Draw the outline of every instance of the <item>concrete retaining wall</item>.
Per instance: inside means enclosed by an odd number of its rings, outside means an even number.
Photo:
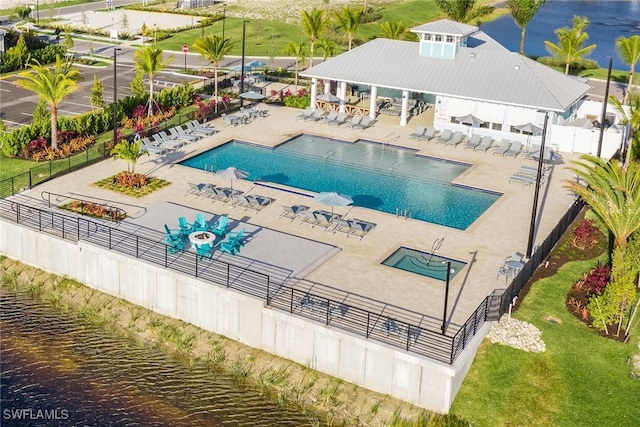
[[[470,366],[478,346],[489,327],[486,323],[454,365],[443,364],[342,331],[264,306],[264,302],[244,294],[215,285],[83,242],[68,241],[0,220],[0,253],[54,273],[67,276],[91,287],[162,314],[186,321],[204,329],[308,366],[314,369],[377,392],[390,395],[424,408],[443,413],[447,412]]]

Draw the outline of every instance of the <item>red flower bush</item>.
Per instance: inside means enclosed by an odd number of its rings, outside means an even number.
[[[573,246],[581,250],[585,250],[593,248],[598,242],[598,236],[599,232],[598,228],[594,225],[592,220],[586,218],[574,231],[571,241]]]
[[[583,278],[583,288],[587,291],[589,295],[601,295],[605,289],[609,282],[610,278],[611,266],[599,264],[587,274]]]

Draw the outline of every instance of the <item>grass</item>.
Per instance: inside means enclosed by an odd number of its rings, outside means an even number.
[[[568,263],[556,275],[536,282],[513,316],[533,324],[541,330],[548,351],[539,354],[529,353],[498,344],[483,343],[450,411],[478,426],[557,425],[565,426],[604,425],[629,426],[636,425],[640,419],[640,407],[637,403],[640,395],[640,381],[631,379],[627,358],[633,355],[640,332],[640,327],[636,322],[630,343],[624,344],[601,337],[570,314],[565,307],[566,295],[577,278],[597,262],[593,260]],[[561,322],[557,323],[546,320],[551,316]]]
[[[81,4],[92,3],[98,2],[103,0],[67,0],[61,5],[58,3],[50,3],[48,4],[43,1],[39,3],[38,10],[39,8],[41,21],[43,20],[42,12],[51,9],[55,7],[61,7],[72,6]],[[15,8],[10,8],[0,9],[0,15],[11,15],[15,14]],[[30,16],[34,21],[37,16],[36,10],[33,10]],[[36,5],[32,3],[32,5]]]

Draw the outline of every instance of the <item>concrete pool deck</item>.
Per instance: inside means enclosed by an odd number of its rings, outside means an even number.
[[[94,187],[93,183],[126,169],[125,162],[111,159],[40,185],[22,194],[39,199],[41,191],[72,195],[79,198],[97,198],[111,201],[133,214],[168,201],[211,214],[228,214],[230,218],[272,230],[301,237],[340,248],[339,252],[307,275],[307,279],[418,312],[437,319],[443,315],[444,282],[379,264],[401,246],[429,252],[437,239],[444,239],[438,254],[467,262],[467,266],[451,281],[448,322],[453,330],[465,321],[483,299],[495,289],[507,287],[504,278],[497,279],[497,272],[505,257],[516,252],[525,252],[528,238],[534,188],[508,182],[508,178],[523,164],[537,165],[519,155],[516,159],[479,152],[409,140],[409,136],[422,117],[415,118],[405,127],[397,126],[397,118],[382,116],[374,126],[363,131],[295,119],[301,110],[267,105],[270,116],[242,126],[226,127],[220,118],[210,122],[221,132],[162,156],[144,156],[138,162],[137,171],[151,174],[170,181],[171,185],[138,200]],[[308,133],[351,141],[364,139],[418,149],[420,154],[471,163],[472,167],[456,179],[456,183],[503,193],[501,197],[466,230],[459,230],[359,207],[334,208],[336,212],[351,218],[360,218],[378,225],[361,240],[341,234],[330,234],[317,227],[281,219],[282,205],[304,204],[314,209],[327,209],[309,197],[262,186],[246,181],[235,181],[233,188],[274,198],[276,202],[257,213],[186,194],[189,189],[188,183],[208,182],[226,186],[230,184],[212,174],[176,164],[182,160],[234,139],[270,146],[276,145],[302,133]],[[541,187],[539,203],[539,222],[534,242],[542,242],[574,200],[574,195],[563,187],[564,180],[573,179],[573,173],[566,168],[578,154],[563,153],[564,164],[555,165],[549,179]],[[166,223],[176,221],[173,213],[167,212]],[[274,241],[274,251],[285,251]]]

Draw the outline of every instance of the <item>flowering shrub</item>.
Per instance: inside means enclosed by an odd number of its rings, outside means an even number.
[[[73,201],[65,205],[60,206],[60,208],[71,211],[98,218],[100,218],[112,221],[120,221],[124,219],[126,215],[123,211],[101,204],[79,201]]]
[[[598,242],[598,235],[599,231],[597,227],[593,224],[593,221],[589,219],[585,219],[574,231],[571,240],[572,245],[580,250],[584,250],[593,248]]]
[[[144,112],[144,106],[138,106],[135,108],[131,118],[128,118],[123,121],[124,128],[131,129],[138,133],[145,129],[158,126],[160,122],[168,119],[175,115],[176,110],[174,106],[164,112],[161,111],[148,117]],[[140,107],[142,108],[142,113],[141,115]]]
[[[34,158],[35,154],[45,150],[46,148],[47,142],[44,137],[41,136],[29,142],[25,147],[22,154],[25,159]]]
[[[203,101],[200,97],[196,97],[195,101],[196,109],[194,113],[196,119],[200,120],[201,119],[209,117],[215,109],[216,103],[214,99],[212,99],[208,102]]]
[[[58,149],[54,150],[49,146],[46,146],[46,141],[42,137],[35,141],[31,141],[34,143],[34,147],[40,147],[35,151],[31,152],[29,158],[35,161],[50,160],[61,158],[65,158],[94,144],[95,138],[92,134],[87,136],[78,136],[66,142],[58,144]]]
[[[582,279],[583,283],[583,288],[587,291],[589,295],[601,295],[605,289],[608,284],[610,279],[611,266],[599,264],[588,273],[584,275]]]
[[[310,96],[305,89],[299,89],[296,95],[293,95],[291,91],[287,90],[282,97],[284,102],[285,106],[289,107],[300,108],[307,108],[310,104]]]

